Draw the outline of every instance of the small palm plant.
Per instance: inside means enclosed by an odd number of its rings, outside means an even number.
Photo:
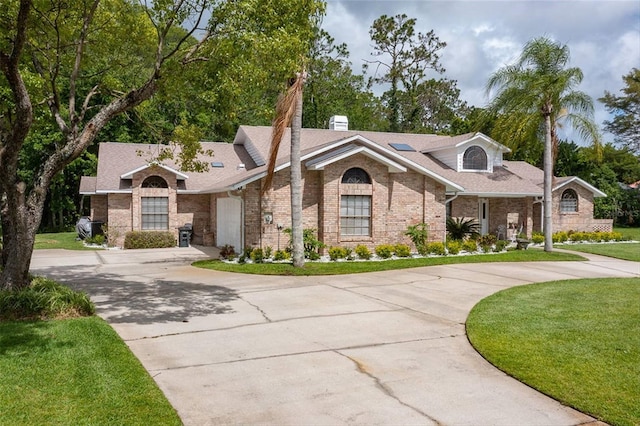
[[[446,226],[447,232],[451,240],[457,240],[461,241],[468,237],[474,238],[479,236],[479,225],[475,219],[455,218],[448,218],[446,222]]]

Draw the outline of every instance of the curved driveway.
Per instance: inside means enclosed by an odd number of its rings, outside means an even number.
[[[209,256],[198,248],[98,252],[35,251],[32,268],[35,273],[50,276],[90,293],[100,313],[119,333],[159,385],[187,425],[222,424],[368,424],[517,425],[575,425],[596,423],[592,418],[564,406],[496,370],[473,350],[465,335],[464,322],[472,306],[486,296],[508,287],[542,281],[591,277],[640,277],[640,264],[589,255],[589,262],[560,262],[461,264],[353,275],[317,277],[271,277],[225,273],[189,267],[187,262]]]

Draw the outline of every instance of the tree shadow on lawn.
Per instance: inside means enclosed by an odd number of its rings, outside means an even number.
[[[141,276],[141,281],[124,280],[122,276],[102,273],[97,275],[91,267],[63,271],[55,267],[39,269],[34,273],[52,278],[74,289],[87,293],[96,306],[98,313],[111,323],[127,323],[148,324],[178,322],[186,322],[195,317],[226,314],[235,312],[228,303],[240,298],[236,291],[223,286],[174,280],[167,280]]]
[[[20,356],[46,352],[53,348],[66,347],[74,346],[74,342],[61,340],[58,336],[49,333],[44,334],[41,329],[47,329],[47,323],[42,321],[2,321],[0,324],[0,356]]]

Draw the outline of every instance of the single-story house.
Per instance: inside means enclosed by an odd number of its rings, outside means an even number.
[[[337,245],[348,246],[411,243],[404,233],[408,226],[423,222],[429,225],[429,240],[441,241],[445,238],[447,217],[476,218],[482,234],[501,233],[508,239],[518,232],[531,233],[542,229],[543,171],[525,162],[502,160],[508,148],[480,132],[455,136],[404,134],[348,130],[347,117],[332,117],[330,129],[301,129],[301,150],[303,185],[303,227],[316,229],[319,239],[328,246]],[[272,188],[261,196],[272,129],[267,126],[240,126],[233,143],[203,142],[203,149],[213,151],[214,155],[200,157],[210,165],[206,172],[182,172],[174,162],[168,161],[158,164],[150,161],[158,147],[154,145],[119,143],[101,143],[99,147],[97,177],[82,177],[80,193],[91,197],[91,218],[108,224],[110,235],[122,244],[125,233],[132,230],[169,230],[178,234],[178,228],[186,224],[193,224],[193,243],[220,246],[285,248],[289,237],[282,231],[290,225],[289,151],[290,134],[286,132],[279,151]],[[555,178],[553,189],[553,229],[582,231],[611,230],[612,221],[593,219],[593,200],[606,194],[577,177]]]

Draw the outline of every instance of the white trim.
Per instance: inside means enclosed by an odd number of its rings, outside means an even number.
[[[157,166],[176,175],[180,178],[184,179],[188,179],[188,175],[181,172],[172,168],[159,163],[153,163],[141,166],[120,176],[121,179],[132,179],[133,175],[152,166]]]
[[[132,190],[130,189],[128,190],[96,190],[96,195],[101,194],[108,194],[113,193],[124,194],[128,194],[132,193]]]
[[[478,139],[482,139],[484,141],[488,144],[493,146],[498,149],[504,153],[508,153],[511,152],[511,149],[500,143],[494,140],[480,132],[477,132],[471,137],[460,142],[453,144],[444,145],[439,147],[431,148],[427,148],[419,151],[422,153],[428,153],[440,151],[445,150],[451,150],[455,148],[459,148],[464,145],[473,142]]]
[[[536,197],[541,197],[540,193],[505,193],[483,192],[464,192],[459,195],[464,196],[476,196],[486,198],[515,198]]]
[[[552,192],[556,191],[570,183],[575,182],[580,185],[591,191],[595,197],[607,197],[607,194],[601,191],[580,178],[574,176],[564,182],[553,188],[552,187]]]
[[[342,152],[334,153],[329,153],[325,155],[309,161],[304,165],[311,170],[323,170],[328,165],[341,160],[360,153],[387,166],[390,173],[398,173],[407,171],[407,168],[379,154],[364,146],[347,145]]]

